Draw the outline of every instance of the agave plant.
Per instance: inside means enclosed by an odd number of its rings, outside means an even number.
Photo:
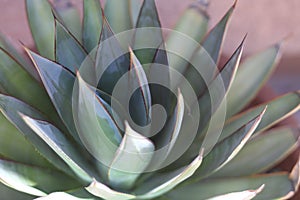
[[[215,27],[206,34],[209,18],[206,13],[207,1],[195,1],[185,11],[174,29],[166,37],[162,30],[154,0],[108,0],[103,10],[98,0],[83,0],[83,24],[77,11],[67,0],[52,5],[46,0],[26,0],[28,19],[37,53],[24,47],[27,56],[23,56],[1,35],[0,70],[0,107],[1,111],[0,180],[3,184],[0,189],[1,199],[103,199],[114,200],[147,199],[175,200],[190,199],[286,199],[292,197],[299,187],[299,160],[290,172],[276,172],[281,169],[275,166],[296,149],[299,132],[295,127],[271,127],[300,109],[300,91],[292,92],[265,103],[246,109],[274,70],[280,56],[280,42],[240,63],[244,40],[225,65],[218,70],[217,66],[224,37],[235,3]],[[166,111],[157,116],[156,104],[162,105]],[[162,128],[152,132],[160,121],[164,122]],[[120,38],[127,30],[130,37]],[[191,97],[190,90],[196,95],[196,101]],[[192,138],[189,132],[197,133]],[[116,87],[121,90],[114,93]],[[126,80],[119,84],[120,79]],[[184,151],[178,154],[178,149]],[[177,77],[175,71],[181,75]]]

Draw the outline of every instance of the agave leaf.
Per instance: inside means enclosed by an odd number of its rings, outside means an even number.
[[[131,0],[129,1],[130,5],[130,9],[131,19],[133,27],[134,28],[135,28],[137,21],[140,11],[141,7],[143,3],[143,1],[141,0]]]
[[[166,173],[162,174],[156,174],[156,176],[152,178],[147,181],[137,189],[136,193],[140,194],[141,192],[142,194],[137,196],[139,200],[140,199],[151,199],[159,196],[171,190],[184,181],[192,176],[199,167],[201,165],[203,156],[203,149],[202,149],[198,156],[187,166],[183,167],[180,169]]]
[[[84,10],[83,25],[83,44],[85,48],[88,52],[91,52],[98,45],[100,38],[102,26],[102,14],[101,5],[99,1],[97,0],[90,0],[88,1],[83,1]]]
[[[221,20],[210,32],[202,42],[202,47],[199,47],[194,53],[191,59],[191,63],[184,74],[187,79],[192,86],[197,95],[202,94],[206,88],[206,84],[211,82],[217,69],[217,65],[220,55],[221,46],[223,42],[227,29],[229,20],[235,7],[235,3],[227,12],[225,16]],[[192,66],[194,63],[199,65]],[[196,66],[197,71],[194,70]],[[200,70],[201,74],[198,73]],[[204,78],[201,76],[205,76]]]
[[[112,163],[108,172],[108,178],[110,182],[110,185],[121,188],[125,188],[127,189],[131,188],[137,179],[144,171],[150,162],[155,148],[154,144],[147,138],[138,133],[131,128],[127,122],[124,124],[126,125],[125,134]]]
[[[37,198],[34,200],[54,200],[58,199],[75,200],[92,200],[95,198],[80,198],[76,197],[64,192],[54,192],[46,196]]]
[[[28,53],[33,61],[41,77],[43,83],[59,115],[73,137],[79,144],[81,143],[78,135],[76,129],[73,118],[72,109],[72,94],[75,78],[70,72],[58,64],[55,63],[32,52],[28,50]]]
[[[183,14],[174,29],[177,32],[172,32],[167,39],[166,44],[170,66],[172,67],[181,74],[186,70],[188,64],[183,58],[189,60],[192,56],[193,52],[199,47],[198,43],[202,40],[207,30],[208,22],[208,17],[205,10],[206,10],[207,5],[203,5],[203,1],[195,1]],[[179,80],[172,80],[175,86],[177,85]]]
[[[5,115],[7,119],[9,119],[23,135],[29,142],[33,144],[33,145],[41,155],[57,168],[66,173],[72,175],[68,167],[56,154],[46,143],[38,137],[24,121],[20,118],[19,112],[31,117],[39,119],[46,120],[46,118],[36,110],[28,105],[12,97],[6,96],[0,94],[0,108],[1,112]]]
[[[47,192],[51,192],[57,190],[68,190],[75,187],[78,187],[79,185],[77,182],[60,172],[53,170],[45,169],[30,165],[27,165],[13,161],[3,160],[5,159],[0,159],[0,181],[4,184],[16,190],[29,194],[36,196],[45,196]]]
[[[265,134],[256,137],[249,141],[239,153],[230,162],[217,172],[211,176],[213,177],[239,176],[244,176],[259,173],[267,170],[273,167],[293,151],[297,148],[297,143],[296,130],[290,128],[284,127],[282,128],[278,128],[270,131]],[[256,156],[258,155],[264,155],[262,156]]]
[[[233,192],[228,194],[222,195],[215,197],[207,199],[209,200],[229,200],[227,199],[234,200],[250,200],[252,199],[259,193],[264,189],[264,185],[263,185],[258,188],[259,189],[253,190],[247,190],[239,192]]]
[[[86,63],[88,62],[88,64],[93,65],[87,53],[80,44],[68,31],[59,21],[56,21],[56,61],[67,68],[75,74],[76,70],[80,68],[82,64],[85,59],[90,61],[85,61]]]
[[[0,155],[2,155],[6,158],[24,163],[25,164],[31,164],[39,166],[47,167],[51,167],[49,163],[33,148],[32,144],[29,143],[22,135],[13,125],[14,124],[10,123],[0,112],[0,139],[1,137],[0,144]]]
[[[220,169],[234,158],[238,153],[245,145],[247,141],[248,141],[260,122],[264,113],[263,111],[260,115],[241,128],[229,137],[218,143],[216,145],[204,158],[202,164],[196,172],[192,179],[193,180],[199,180],[210,175],[214,173]]]
[[[104,12],[107,19],[114,32],[115,33],[119,33],[123,31],[130,30],[132,27],[130,15],[130,0],[125,0],[121,1],[117,0],[108,0],[110,1],[106,1],[105,8]]]
[[[296,112],[300,109],[300,96],[299,91],[297,92],[288,93],[282,96],[270,101],[266,103],[250,109],[227,120],[221,134],[220,139],[221,140],[226,137],[227,137],[240,127],[243,123],[244,124],[252,118],[259,114],[263,109],[267,106],[266,112],[260,124],[256,130],[256,134],[259,134],[273,125],[286,118]]]
[[[82,31],[80,15],[77,8],[74,5],[71,1],[55,1],[54,4],[54,10],[57,17],[70,32],[75,36],[78,41],[81,41],[82,35]]]
[[[235,1],[234,5],[229,9],[225,15],[218,23],[210,32],[207,36],[203,41],[202,44],[204,49],[210,54],[212,58],[215,63],[219,63],[218,62],[220,56],[220,52],[221,46],[225,37],[230,18],[235,8],[236,4],[237,1]]]
[[[98,97],[92,89],[81,77],[78,72],[77,74],[78,82],[76,82],[75,93],[74,97],[79,99],[73,100],[73,107],[77,109],[74,113],[75,119],[74,117],[77,127],[80,131],[80,136],[83,142],[88,149],[96,158],[101,160],[107,165],[111,162],[118,147],[121,142],[122,137],[114,120],[103,104],[103,100]],[[101,147],[101,150],[98,148]]]
[[[109,187],[95,180],[93,180],[93,181],[86,189],[88,192],[98,197],[100,197],[104,199],[117,200],[127,200],[134,199],[136,196],[133,195],[120,192],[118,192],[109,188]]]
[[[200,113],[201,119],[200,121],[198,130],[200,131],[200,137],[203,137],[203,130],[209,121],[211,117],[224,100],[225,97],[232,83],[236,73],[238,67],[242,52],[243,48],[244,40],[234,53],[214,80],[208,87],[208,88],[203,95],[199,98],[198,103],[198,104],[200,108]]]
[[[167,195],[169,197],[173,200],[189,199],[198,200],[204,200],[208,199],[212,197],[234,192],[239,191],[247,190],[250,188],[258,188],[264,184],[265,186],[263,191],[258,194],[255,198],[255,200],[278,199],[285,199],[286,195],[290,195],[290,193],[294,193],[296,189],[291,178],[290,178],[288,173],[272,173],[274,174],[259,175],[248,177],[243,177],[218,179],[209,179],[204,181],[202,180],[198,182],[184,185],[176,188]]]
[[[30,76],[27,72],[22,69],[21,65],[16,62],[11,56],[4,51],[0,50],[0,60],[1,58],[0,67],[0,86],[4,89],[6,93],[19,99],[39,109],[43,112],[48,114],[53,120],[57,120],[57,116],[54,111],[49,98],[44,90],[39,83]],[[32,98],[37,97],[39,98]]]
[[[32,35],[35,42],[35,44],[40,54],[45,57],[51,60],[55,60],[55,50],[54,46],[55,36],[55,24],[51,6],[48,1],[44,0],[26,0],[27,15]]]
[[[9,199],[20,200],[31,200],[35,197],[34,196],[23,193],[13,189],[1,183],[0,184],[0,193],[2,197],[5,197]]]
[[[259,90],[266,82],[271,75],[275,68],[280,56],[280,44],[276,44],[262,52],[255,55],[249,58],[243,63],[241,65],[238,71],[234,82],[228,94],[227,103],[227,116],[229,117],[233,115],[239,111],[245,106],[255,97]]]
[[[139,125],[147,125],[150,121],[151,115],[151,111],[150,109],[152,104],[151,101],[151,96],[148,81],[146,75],[142,66],[140,62],[130,48],[130,52],[131,64],[130,69],[131,69],[127,76],[123,86],[125,90],[120,90],[120,92],[126,91],[129,91],[124,94],[127,95],[132,95],[132,97],[129,96],[125,98],[132,101],[130,102],[129,100],[129,105],[133,106],[129,107],[131,116],[132,116],[133,121]]]
[[[94,174],[93,170],[89,168],[87,160],[79,153],[80,149],[76,148],[58,129],[46,121],[36,120],[22,114],[22,118],[27,125],[56,153],[57,153],[73,171],[82,181],[87,182],[92,181],[92,177]]]
[[[97,76],[96,80],[99,80],[98,88],[103,91],[110,95],[112,94],[115,85],[124,74],[129,71],[130,64],[130,60],[129,55],[124,52],[121,47],[118,41],[115,37],[106,19],[103,19],[103,25],[101,34],[101,38],[100,45],[97,51],[96,60],[96,72]]]
[[[148,64],[153,62],[157,50],[156,49],[164,42],[161,29],[161,25],[158,14],[156,6],[154,0],[144,0],[137,20],[136,27],[137,29],[134,35],[133,39],[134,43],[133,45],[135,50],[135,54],[142,64]],[[157,47],[154,49],[149,47]],[[147,71],[149,70],[144,69]]]
[[[6,51],[8,55],[11,55],[17,62],[18,63],[22,64],[22,67],[33,77],[38,81],[40,81],[40,79],[36,70],[35,69],[33,64],[26,58],[22,56],[21,52],[19,52],[9,40],[1,33],[0,34],[0,47],[4,52]]]

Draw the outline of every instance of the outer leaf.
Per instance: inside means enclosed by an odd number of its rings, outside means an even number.
[[[255,97],[259,90],[264,84],[268,79],[274,70],[276,66],[278,60],[280,56],[280,44],[277,44],[260,53],[249,58],[243,63],[239,69],[235,80],[228,94],[227,105],[227,116],[229,117],[241,110],[245,106]]]
[[[87,51],[90,52],[98,45],[100,37],[102,26],[102,12],[100,2],[97,0],[90,0],[88,1],[83,1],[84,7],[83,29],[83,44]]]
[[[127,122],[125,123],[126,127],[125,134],[117,152],[111,165],[108,173],[108,177],[111,185],[120,188],[131,188],[134,184],[137,179],[144,171],[150,162],[155,148],[154,144],[147,138],[134,131]]]
[[[0,47],[4,50],[2,51],[6,51],[8,55],[11,55],[18,63],[22,64],[22,67],[33,77],[37,80],[40,81],[40,79],[36,70],[35,69],[33,64],[26,58],[22,56],[21,52],[19,52],[9,40],[6,36],[1,33],[0,34]]]
[[[264,184],[265,186],[264,190],[255,197],[255,200],[278,199],[284,197],[288,194],[295,191],[295,188],[292,181],[287,173],[274,173],[274,174],[251,176],[252,177],[225,178],[227,179],[211,179],[204,181],[200,181],[192,184],[188,184],[180,187],[178,187],[168,194],[167,196],[174,200],[190,199],[197,200],[205,200],[212,197],[234,192],[239,191],[247,190],[250,188],[257,188]]]
[[[64,192],[55,192],[53,193],[52,193],[44,197],[37,198],[34,200],[55,200],[59,199],[72,200],[94,200],[91,198],[79,198],[71,195]]]
[[[171,190],[181,183],[187,179],[192,176],[202,163],[203,149],[202,149],[198,156],[187,166],[184,167],[178,170],[174,171],[164,174],[157,174],[157,176],[152,179],[151,179],[146,182],[139,188],[138,189],[136,193],[141,193],[141,191],[148,191],[145,193],[137,196],[139,200],[140,199],[149,199],[157,197]],[[148,189],[151,188],[150,190]]]
[[[67,174],[71,174],[69,168],[46,143],[37,136],[31,129],[22,119],[19,114],[20,112],[34,118],[45,120],[46,118],[36,110],[28,105],[12,97],[6,96],[0,94],[0,109],[3,114],[16,126],[27,140],[34,145],[34,146],[42,156],[48,160],[52,164],[59,169]]]
[[[3,199],[4,197],[4,200],[8,199],[9,200],[13,199],[16,200],[32,200],[34,197],[31,195],[26,194],[15,190],[8,187],[1,183],[0,184],[0,193],[2,197]]]
[[[8,121],[1,113],[0,116],[0,155],[2,155],[6,158],[24,163],[25,164],[33,164],[38,166],[49,167],[49,163],[42,157],[24,137],[13,125],[13,124]]]
[[[240,127],[243,123],[244,124],[252,118],[259,114],[263,109],[267,106],[266,112],[260,124],[256,130],[256,133],[259,133],[267,129],[273,125],[286,118],[296,112],[300,109],[300,91],[297,92],[289,93],[275,99],[271,101],[251,109],[246,111],[227,120],[224,128],[220,137],[220,141],[221,140],[226,137],[227,137]]]
[[[225,165],[232,160],[245,145],[247,141],[248,141],[260,122],[264,113],[264,111],[262,114],[244,126],[242,127],[231,136],[216,144],[216,146],[211,150],[203,160],[203,163],[198,170],[197,170],[193,179],[199,180],[200,179],[206,177],[222,168]]]
[[[72,94],[75,78],[70,72],[61,66],[28,50],[28,53],[33,61],[41,77],[43,83],[59,115],[75,140],[79,143],[81,143],[77,133],[73,118],[72,109]]]
[[[49,145],[53,151],[62,158],[73,171],[81,180],[85,182],[89,182],[93,179],[91,177],[93,174],[93,170],[87,169],[88,163],[79,152],[74,145],[70,143],[58,129],[49,123],[47,122],[33,119],[25,115],[21,115],[26,124],[44,141]]]
[[[256,195],[262,191],[264,187],[264,185],[262,185],[262,186],[255,190],[247,190],[239,192],[235,192],[219,196],[208,199],[209,200],[229,200],[227,199],[234,200],[249,200],[253,199]]]
[[[278,163],[293,151],[297,146],[297,139],[296,134],[294,129],[288,128],[279,128],[270,131],[265,134],[260,135],[249,141],[239,153],[226,165],[215,174],[211,175],[214,177],[240,176],[250,175],[258,173],[265,171],[269,169]],[[262,155],[264,156],[257,156]]]
[[[115,33],[119,33],[123,31],[130,30],[132,27],[130,16],[130,0],[125,0],[121,1],[117,0],[111,0],[106,2],[105,8],[104,12],[107,19],[112,28],[112,29]]]
[[[80,68],[84,60],[89,58],[86,51],[84,50],[80,44],[67,30],[60,22],[56,21],[56,61],[67,68],[75,74],[76,70]],[[91,60],[89,64],[92,64]]]
[[[126,194],[127,193],[118,192],[114,190],[111,189],[104,184],[101,183],[95,180],[86,188],[87,191],[96,196],[100,197],[104,199],[115,200],[127,200],[134,199],[135,197],[134,195]]]
[[[146,64],[151,63],[154,59],[155,55],[157,51],[156,48],[157,48],[164,43],[161,29],[161,24],[159,18],[156,6],[154,0],[145,0],[142,5],[137,21],[136,26],[137,29],[134,36],[134,44],[135,54],[142,64]],[[145,47],[153,47],[154,45],[155,49],[154,48],[150,49],[146,49]],[[145,28],[147,29],[142,29]]]
[[[208,22],[208,17],[205,10],[206,10],[207,5],[204,4],[203,1],[197,1],[192,4],[183,14],[178,22],[175,27],[175,31],[177,31],[182,34],[175,33],[171,33],[168,38],[166,42],[166,46],[168,53],[169,63],[171,67],[172,67],[181,74],[186,70],[187,64],[183,59],[184,58],[188,60],[192,57],[193,52],[199,47],[195,42],[200,42],[204,36],[207,30]],[[174,82],[174,86],[178,84],[178,80],[171,80]],[[194,41],[190,40],[193,39]]]
[[[77,9],[72,2],[68,1],[58,1],[54,2],[54,7],[55,13],[60,21],[63,22],[64,26],[76,37],[78,41],[81,41],[82,37],[82,31],[80,15]]]
[[[71,179],[63,174],[57,171],[46,169],[36,167],[22,164],[17,162],[0,159],[0,181],[6,185],[16,190],[29,194],[37,196],[46,196],[45,192],[51,192],[57,190],[66,190],[70,189],[74,187],[78,187],[80,185],[73,179]]]
[[[38,50],[41,55],[48,58],[49,59],[54,60],[55,58],[54,48],[55,34],[54,16],[53,15],[51,6],[48,1],[44,0],[26,0],[26,2],[27,14],[29,23],[35,44]]]
[[[56,120],[57,116],[53,109],[49,98],[43,88],[26,72],[22,69],[21,65],[16,62],[11,56],[4,51],[0,50],[0,60],[1,58],[0,67],[0,86],[4,89],[6,93],[19,99],[39,109],[43,112],[48,114],[52,119]]]

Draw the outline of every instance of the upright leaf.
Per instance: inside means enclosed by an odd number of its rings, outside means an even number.
[[[91,52],[98,45],[100,37],[102,26],[102,12],[100,2],[97,0],[91,0],[87,1],[83,1],[84,10],[83,23],[83,44],[85,48],[88,52]]]
[[[52,9],[51,6],[47,0],[26,0],[27,15],[32,35],[35,42],[35,44],[38,50],[41,55],[48,58],[49,59],[54,60],[55,58],[55,52],[54,48],[55,38],[55,28],[54,17],[52,13]]]
[[[82,37],[82,31],[80,15],[78,10],[71,1],[55,1],[54,4],[54,9],[56,14],[59,19],[70,32],[75,36],[78,41],[81,41]]]
[[[130,0],[121,0],[123,1],[115,0],[108,0],[110,1],[106,1],[105,8],[104,12],[106,17],[108,21],[111,26],[114,33],[121,33],[119,32],[130,30],[132,27],[130,16]]]

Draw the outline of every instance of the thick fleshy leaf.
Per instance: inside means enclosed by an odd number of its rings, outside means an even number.
[[[52,150],[60,156],[80,179],[85,182],[91,182],[92,180],[91,176],[95,174],[88,165],[88,162],[79,152],[80,149],[72,144],[58,129],[49,123],[45,121],[36,120],[29,117],[25,115],[22,115],[22,118],[27,125],[46,143],[47,143]]]
[[[64,192],[55,192],[53,193],[52,193],[46,196],[37,198],[34,200],[56,200],[60,199],[71,200],[92,200],[95,198],[80,198],[76,197]]]
[[[192,56],[193,52],[200,46],[196,42],[200,43],[206,33],[208,24],[208,17],[206,11],[207,4],[204,3],[204,1],[195,1],[190,6],[183,14],[174,29],[176,32],[170,34],[166,42],[166,47],[168,54],[169,62],[170,66],[181,74],[185,71],[188,63],[184,59],[188,61]],[[174,85],[177,85],[179,80],[172,80],[174,83]]]
[[[29,194],[37,196],[45,196],[46,193],[58,190],[68,190],[80,186],[78,183],[60,172],[43,168],[36,167],[31,165],[25,165],[17,162],[0,159],[0,182],[16,190]]]
[[[115,200],[126,200],[135,199],[136,196],[129,194],[124,193],[116,191],[111,189],[107,186],[95,180],[87,187],[86,186],[86,190],[92,194],[98,197],[100,197],[104,199]]]
[[[138,199],[151,199],[160,196],[165,193],[166,193],[176,187],[176,186],[192,176],[199,167],[201,165],[203,156],[203,149],[202,149],[198,156],[187,166],[181,168],[177,170],[162,174],[156,174],[156,176],[151,179],[150,179],[143,184],[137,189],[136,193],[142,195],[137,195]]]
[[[107,19],[114,33],[119,33],[123,31],[130,30],[132,27],[130,15],[130,0],[121,0],[123,1],[115,0],[108,0],[110,1],[106,1],[105,8],[104,12]]]
[[[239,192],[233,192],[228,194],[222,195],[215,197],[207,199],[209,200],[241,200],[249,200],[253,199],[256,195],[262,191],[264,187],[264,185],[262,185],[262,186],[255,190],[247,190]]]
[[[296,130],[289,128],[285,127],[272,130],[264,134],[258,136],[249,141],[239,153],[226,165],[215,174],[212,175],[212,177],[242,176],[250,175],[262,172],[267,170],[279,163],[283,159],[287,157],[297,146],[298,139],[296,135]],[[258,155],[264,155],[262,156],[256,156]]]
[[[81,41],[82,37],[82,31],[80,15],[77,8],[74,5],[71,1],[54,1],[54,9],[56,16],[71,33],[75,36],[78,41]]]
[[[80,44],[68,31],[59,21],[56,21],[56,61],[60,64],[66,67],[75,74],[76,70],[80,68],[84,60],[89,58],[87,53]],[[89,62],[90,65],[93,65],[91,59]]]
[[[127,122],[124,124],[126,125],[125,134],[121,143],[117,151],[113,161],[108,172],[108,178],[112,186],[119,188],[125,188],[127,189],[132,187],[137,179],[144,171],[150,162],[155,149],[154,144],[147,138],[138,133],[131,128]]]
[[[41,77],[43,83],[59,115],[75,140],[79,143],[81,143],[78,135],[76,129],[73,118],[72,105],[72,94],[74,85],[75,77],[67,70],[58,64],[55,63],[32,52],[28,50],[28,52],[32,59]]]
[[[47,114],[53,119],[57,119],[57,114],[53,111],[53,107],[48,96],[40,84],[29,75],[11,56],[4,51],[0,50],[0,83],[1,87],[5,90],[6,94],[13,96],[25,102]]]
[[[279,199],[294,192],[296,189],[293,182],[288,173],[273,173],[275,174],[259,175],[248,177],[229,178],[219,179],[210,179],[203,181],[195,182],[197,183],[187,184],[176,188],[167,195],[169,197],[173,200],[191,199],[196,200],[205,200],[217,196],[238,191],[248,190],[250,188],[258,188],[264,184],[265,186],[262,192],[258,194],[255,198],[255,200]]]
[[[208,87],[208,88],[203,95],[199,98],[198,103],[199,104],[202,118],[200,122],[200,127],[207,123],[209,119],[224,99],[226,94],[227,94],[229,89],[231,86],[238,68],[242,53],[243,49],[244,40],[234,53],[214,80]]]
[[[26,194],[22,192],[17,191],[1,183],[0,184],[0,192],[1,196],[4,200],[8,199],[7,200],[31,200],[35,197],[34,196]]]
[[[75,87],[75,92],[74,98],[78,98],[73,100],[73,108],[75,108],[74,119],[80,132],[80,137],[83,142],[93,156],[104,163],[106,165],[110,164],[121,141],[122,137],[116,124],[113,118],[109,112],[103,104],[104,100],[100,99],[88,84],[83,80],[81,76],[77,73],[77,79]]]
[[[31,164],[39,166],[48,167],[50,168],[48,163],[35,149],[24,137],[13,125],[14,124],[10,123],[0,112],[0,139],[1,137],[0,144],[0,155],[1,155],[11,160],[15,160],[21,162],[25,164]]]
[[[130,9],[131,19],[133,27],[134,28],[135,28],[137,21],[140,11],[143,1],[141,0],[130,0]]]
[[[205,50],[210,54],[214,62],[217,63],[220,56],[221,45],[222,45],[224,38],[226,34],[227,29],[229,22],[229,20],[235,8],[236,4],[237,1],[235,1],[234,5],[228,10],[226,14],[210,32],[204,40],[203,39],[202,45]]]
[[[54,45],[55,47],[54,41],[55,43],[55,24],[51,6],[48,1],[44,0],[26,0],[27,15],[32,35],[35,42],[35,44],[38,50],[41,55],[48,58],[49,59],[54,60],[55,58],[55,50]]]
[[[265,83],[271,75],[275,68],[280,56],[280,44],[276,44],[262,52],[249,58],[243,63],[241,65],[237,73],[236,77],[228,94],[227,103],[227,116],[229,117],[240,111],[245,106],[255,97],[259,90]]]
[[[156,49],[164,43],[161,29],[161,25],[158,14],[156,6],[154,0],[144,0],[137,20],[136,27],[136,31],[134,35],[133,41],[134,41],[133,45],[135,50],[135,54],[142,64],[152,63],[154,59],[155,55],[157,51]],[[149,48],[153,46],[155,48]]]
[[[264,112],[257,117],[241,128],[232,135],[231,136],[216,144],[214,148],[204,157],[202,164],[196,172],[192,179],[195,180],[199,180],[210,175],[214,173],[220,169],[234,158],[238,153],[245,145],[257,127],[261,120]]]
[[[0,34],[0,48],[2,48],[2,50],[7,52],[7,54],[12,56],[17,62],[17,63],[22,64],[22,67],[33,77],[37,80],[40,81],[40,79],[36,70],[33,65],[28,58],[24,57],[23,58],[22,52],[21,52],[15,48],[14,44],[10,42],[8,38],[1,33]]]
[[[266,112],[260,124],[255,132],[260,133],[275,124],[291,115],[296,112],[300,109],[300,91],[297,92],[289,93],[268,102],[259,106],[255,107],[233,117],[226,121],[224,128],[220,137],[220,141],[226,137],[227,137],[240,127],[243,123],[244,124],[252,118],[256,116],[267,106]]]
[[[19,114],[20,112],[26,115],[34,118],[39,119],[45,120],[46,118],[36,110],[28,105],[12,97],[6,96],[0,94],[0,109],[1,111],[11,123],[13,123],[28,141],[33,144],[33,145],[41,155],[57,168],[66,173],[72,175],[68,167],[47,144],[34,133],[31,129],[22,119]]]
[[[83,1],[84,10],[83,25],[83,44],[85,48],[88,52],[91,52],[98,45],[100,38],[102,26],[102,12],[100,2],[97,0],[91,0],[87,1]]]
[[[130,59],[129,55],[124,52],[121,47],[118,41],[115,37],[106,19],[103,19],[103,25],[101,35],[101,40],[100,45],[97,51],[96,60],[96,69],[97,81],[99,79],[98,88],[103,91],[110,95],[111,95],[116,84],[123,75],[129,70],[130,66]]]

